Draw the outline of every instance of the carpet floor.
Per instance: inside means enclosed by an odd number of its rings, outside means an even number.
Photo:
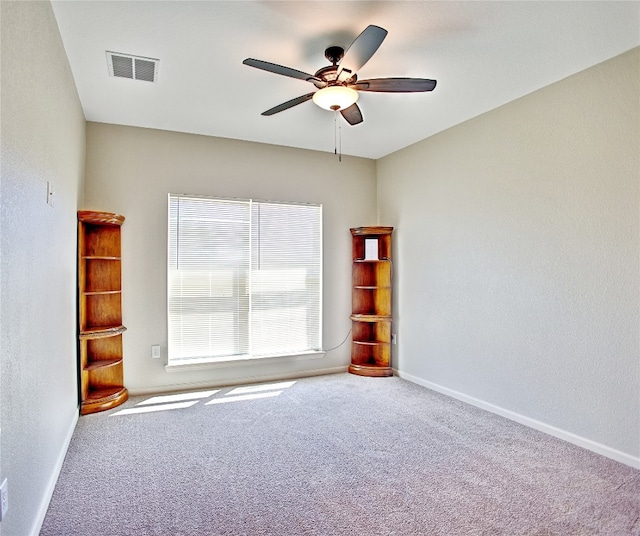
[[[133,397],[120,408],[79,418],[40,536],[360,535],[374,535],[640,536],[640,471],[396,377],[366,378],[345,374],[155,397]]]

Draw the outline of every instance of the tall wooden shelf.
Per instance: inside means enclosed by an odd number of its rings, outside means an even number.
[[[128,393],[123,384],[122,334],[126,329],[122,324],[121,287],[121,227],[125,218],[117,214],[89,211],[78,211],[78,283],[80,398],[82,415],[114,408],[128,399]]]
[[[392,376],[391,359],[391,323],[392,283],[391,238],[393,227],[376,227],[352,228],[352,315],[352,343],[350,373],[366,376]]]

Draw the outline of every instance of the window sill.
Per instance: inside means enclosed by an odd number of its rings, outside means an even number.
[[[270,356],[253,357],[241,356],[234,356],[211,358],[187,359],[165,365],[165,372],[179,372],[206,369],[210,369],[239,366],[255,365],[264,362],[272,363],[298,361],[302,360],[317,359],[324,357],[326,351],[311,351],[298,354],[281,354]]]

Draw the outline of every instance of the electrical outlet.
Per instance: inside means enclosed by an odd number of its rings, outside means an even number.
[[[397,336],[394,332],[394,334],[392,334],[391,339],[392,344],[395,345],[397,344]]]
[[[152,349],[151,357],[155,359],[157,359],[161,357],[160,345],[152,345],[151,349]]]
[[[0,521],[2,521],[6,516],[9,507],[8,490],[8,482],[6,477],[0,486]]]

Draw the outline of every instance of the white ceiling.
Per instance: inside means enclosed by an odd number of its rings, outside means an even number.
[[[369,23],[387,28],[388,36],[371,60],[359,71],[359,78],[416,77],[437,79],[438,84],[434,92],[414,94],[359,93],[364,122],[352,127],[341,119],[342,153],[369,158],[379,158],[563,78],[640,45],[640,2],[544,1],[497,2],[493,1],[323,1],[52,1],[53,7],[87,120],[192,133],[334,152],[334,114],[319,108],[311,101],[267,118],[259,114],[267,109],[316,89],[311,83],[262,71],[242,64],[244,58],[252,57],[311,73],[328,64],[323,51],[332,44],[347,47]],[[157,84],[109,77],[105,50],[160,59]]]

